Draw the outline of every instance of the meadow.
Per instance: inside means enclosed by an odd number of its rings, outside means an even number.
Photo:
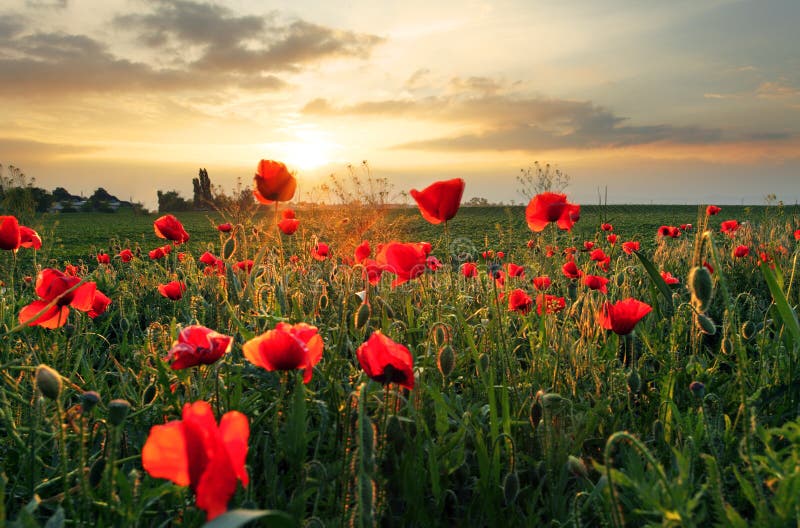
[[[538,233],[526,226],[525,207],[461,207],[445,226],[426,223],[417,209],[355,205],[295,207],[298,230],[289,236],[275,227],[287,207],[257,206],[213,212],[175,213],[190,239],[180,244],[156,236],[158,215],[79,213],[19,219],[41,234],[42,248],[0,252],[0,378],[0,522],[15,526],[200,526],[262,525],[267,526],[797,526],[800,521],[800,326],[797,319],[800,212],[797,206],[725,207],[713,215],[703,206],[583,206],[570,231],[551,223]],[[229,347],[210,358],[211,344],[175,346],[195,324],[230,338]],[[47,268],[74,274],[57,298],[36,287]],[[55,328],[28,325],[54,306],[70,312]],[[77,292],[90,283],[111,302],[82,307]],[[622,305],[635,300],[647,306],[634,317]],[[377,366],[364,358],[373,352],[390,363]],[[168,254],[152,259],[149,251],[167,245]],[[408,270],[400,254],[417,258]]]

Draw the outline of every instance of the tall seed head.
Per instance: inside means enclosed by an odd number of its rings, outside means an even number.
[[[63,386],[62,379],[59,373],[54,369],[41,363],[35,370],[35,385],[44,396],[52,400],[57,400],[62,390]]]

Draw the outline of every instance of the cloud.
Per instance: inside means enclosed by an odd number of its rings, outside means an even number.
[[[336,57],[366,58],[383,39],[377,36],[335,29],[300,20],[281,22],[275,13],[267,16],[237,15],[227,7],[184,1],[157,1],[151,13],[119,15],[113,21],[118,29],[138,31],[140,41],[153,48],[173,49],[175,45],[199,47],[200,57],[188,64],[189,69],[245,73],[256,72],[297,71],[302,65]]]
[[[114,18],[112,24],[116,29],[132,31],[137,40],[156,51],[166,67],[114,54],[108,44],[89,35],[40,31],[24,25],[25,20],[17,15],[0,17],[0,96],[22,97],[91,92],[193,91],[234,87],[255,90],[281,90],[289,85],[275,73],[298,71],[313,63],[340,57],[365,58],[382,39],[376,36],[334,29],[299,20],[280,22],[276,14],[264,16],[239,16],[226,7],[185,1],[169,2],[153,2],[150,13],[123,14]]]
[[[543,149],[620,147],[661,142],[681,144],[708,144],[723,141],[723,130],[696,126],[675,126],[667,124],[645,125],[629,125],[627,119],[591,102],[537,97],[521,97],[510,94],[500,94],[501,85],[483,78],[472,78],[458,83],[467,87],[467,95],[452,95],[411,99],[392,99],[362,102],[347,106],[335,106],[325,99],[311,100],[303,109],[303,113],[315,115],[355,115],[423,119],[453,123],[474,129],[454,136],[418,140],[394,146],[399,149],[450,151],[477,150],[511,150],[534,151]]]
[[[44,142],[32,140],[16,138],[0,137],[0,162],[3,162],[19,166],[32,161],[42,162],[62,157],[88,153],[99,150],[95,147]]]

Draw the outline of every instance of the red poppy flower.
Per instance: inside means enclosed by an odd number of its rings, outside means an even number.
[[[464,277],[470,278],[477,277],[478,273],[477,265],[471,262],[467,262],[461,265],[461,272]]]
[[[328,244],[322,242],[318,242],[312,250],[311,254],[314,259],[322,261],[328,258],[330,250]]]
[[[541,316],[543,312],[550,314],[562,311],[566,306],[566,302],[564,298],[558,296],[546,294],[541,294],[537,296],[537,314]]]
[[[800,240],[800,229],[797,229],[793,234],[795,240]]]
[[[546,257],[551,257],[555,255],[559,248],[556,246],[557,247],[549,246],[550,245],[546,246]]]
[[[363,276],[368,280],[371,285],[375,285],[379,283],[383,272],[383,267],[376,262],[376,261],[372,259],[366,258],[361,263],[364,269]]]
[[[613,227],[612,224],[608,223],[604,223],[601,225],[601,229],[604,231],[613,231]]]
[[[278,222],[278,228],[286,235],[291,235],[295,233],[299,227],[299,220],[292,218],[285,218]]]
[[[493,258],[494,254],[495,253],[491,250],[486,250],[488,251],[483,251],[481,254],[484,260],[487,260]]]
[[[155,260],[160,259],[165,257],[165,252],[164,254],[163,248],[159,247],[152,250],[148,252],[150,260]]]
[[[245,466],[250,431],[247,416],[236,411],[230,411],[223,415],[218,426],[209,403],[202,401],[184,404],[181,420],[175,420],[162,425],[153,426],[142,449],[141,458],[143,467],[151,477],[167,479],[180,486],[189,486],[195,494],[197,507],[206,512],[209,521],[226,512],[228,502],[234,493],[239,479],[246,488],[250,480]]]
[[[702,265],[713,275],[714,271],[714,269],[712,265],[706,261],[703,261]]]
[[[442,263],[434,256],[428,256],[426,260],[426,266],[432,271],[436,271],[442,267]]]
[[[514,289],[509,295],[508,311],[517,311],[524,314],[528,313],[532,307],[533,301],[531,297],[526,294],[524,290],[520,289]]]
[[[691,231],[693,228],[692,224],[682,224],[679,226],[681,231]]]
[[[640,251],[640,243],[637,241],[627,241],[622,244],[623,251],[627,254],[631,254],[635,251]]]
[[[681,282],[680,281],[677,277],[673,276],[670,272],[661,270],[660,274],[662,278],[667,285],[673,285],[678,284]]]
[[[497,259],[501,260],[504,259],[505,255],[506,254],[502,251],[497,251],[496,255]]]
[[[359,363],[368,376],[372,379],[383,384],[396,383],[410,390],[414,388],[413,358],[408,348],[395,342],[380,332],[376,330],[369,339],[360,345],[356,352]]]
[[[652,306],[632,298],[629,298],[613,304],[609,302],[604,303],[599,316],[599,321],[603,328],[611,330],[619,335],[627,335],[632,331],[638,322],[652,310]]]
[[[219,259],[207,250],[200,256],[198,261],[209,266],[215,265]]]
[[[21,238],[20,227],[17,218],[13,216],[0,216],[0,249],[5,250],[17,250],[21,244]]]
[[[586,251],[591,251],[593,248],[595,244],[595,242],[591,241],[585,241],[583,244],[585,252]]]
[[[361,263],[371,255],[371,249],[368,241],[364,241],[358,246],[357,246],[354,252],[355,258],[356,263]]]
[[[91,309],[87,313],[88,316],[93,319],[106,311],[111,302],[111,299],[98,290],[96,290],[92,302]]]
[[[70,306],[80,311],[89,312],[93,307],[94,298],[97,292],[95,282],[86,282],[70,292],[66,292],[80,283],[81,279],[77,277],[67,275],[55,269],[45,268],[37,276],[35,287],[35,292],[39,298],[21,309],[18,319],[21,324],[28,321],[54,301],[56,302],[36,319],[28,323],[28,326],[41,326],[47,328],[57,328],[65,325],[69,312]]]
[[[597,290],[607,295],[607,284],[609,281],[608,279],[600,276],[592,275],[584,275],[582,279],[583,284],[592,290]]]
[[[597,250],[593,250],[590,254],[590,260],[599,262],[604,260],[608,257],[607,256],[602,249],[595,249]]]
[[[171,370],[178,370],[202,364],[208,365],[215,362],[226,353],[230,351],[233,340],[232,337],[218,333],[206,327],[198,325],[192,325],[185,328],[180,332],[178,338],[173,344],[166,359],[171,363]]]
[[[64,273],[68,276],[70,276],[74,277],[78,276],[79,269],[78,266],[67,264],[69,265],[65,265],[65,268]]]
[[[526,244],[527,248],[530,249],[534,248],[536,245],[536,241],[532,239],[529,239]]]
[[[254,189],[253,194],[260,203],[266,204],[270,204],[276,201],[283,202],[291,200],[294,195],[296,188],[296,180],[283,163],[271,160],[262,160],[258,164],[256,173],[254,177]]]
[[[535,289],[539,291],[544,291],[550,288],[552,282],[549,276],[540,276],[539,277],[535,277],[532,281]]]
[[[110,262],[110,255],[109,255],[105,253],[98,253],[96,256],[97,262],[101,264],[109,264]]]
[[[281,213],[282,220],[283,219],[294,219],[296,218],[296,214],[294,210],[290,208],[285,208]]]
[[[546,226],[551,222],[556,222],[560,229],[569,231],[580,216],[580,206],[576,204],[567,203],[566,195],[550,192],[546,192],[537,195],[530,201],[526,209],[526,220],[529,227],[532,231],[537,232],[543,231]]]
[[[676,238],[680,236],[681,232],[679,228],[672,226],[660,226],[657,233],[659,237],[663,237],[668,236],[672,238]]]
[[[720,226],[720,231],[726,234],[732,238],[737,230],[739,229],[740,225],[737,220],[728,220],[722,222]]]
[[[750,251],[749,247],[745,245],[739,245],[734,249],[733,254],[735,258],[742,258],[748,255]]]
[[[609,271],[611,259],[610,256],[606,256],[603,260],[599,261],[596,262],[597,268],[601,270],[607,272]]]
[[[184,291],[186,291],[185,283],[175,280],[165,284],[158,285],[158,290],[161,295],[172,300],[177,300],[181,299]]]
[[[216,229],[221,232],[226,233],[230,232],[233,228],[232,224],[228,222],[224,223],[223,223],[216,226]]]
[[[133,252],[129,249],[122,249],[118,255],[122,261],[126,263],[131,261],[134,257]]]
[[[436,182],[421,191],[413,189],[409,192],[416,202],[424,219],[433,224],[438,224],[446,222],[454,217],[458,211],[465,186],[464,180],[459,178],[449,180]]]
[[[523,266],[520,266],[513,263],[507,263],[507,270],[509,277],[517,277],[524,278],[525,270]]]
[[[167,214],[159,218],[154,221],[154,230],[157,237],[169,240],[176,244],[181,244],[187,242],[190,237],[179,220],[175,216]]]
[[[275,328],[246,342],[243,346],[243,353],[250,362],[269,371],[286,371],[300,369],[304,370],[304,382],[308,383],[312,378],[313,368],[321,359],[323,351],[323,341],[316,327],[304,323],[290,324],[282,322],[277,324]]]
[[[583,272],[577,268],[577,265],[572,260],[565,263],[562,267],[562,271],[564,275],[568,278],[572,279],[576,279],[582,276]]]
[[[20,247],[31,248],[38,250],[42,248],[42,241],[39,235],[36,231],[31,228],[26,226],[21,225],[19,226],[20,236]]]
[[[425,273],[427,256],[430,250],[430,246],[423,243],[408,243],[392,242],[383,246],[378,253],[376,258],[377,262],[383,266],[384,270],[397,275],[391,284],[393,287],[418,277]]]
[[[232,266],[235,271],[243,271],[247,273],[251,272],[254,265],[254,261],[250,259],[248,259],[241,261],[237,262]]]
[[[617,243],[618,237],[616,234],[611,234],[606,237],[608,242],[613,246],[614,245]]]
[[[717,206],[713,205],[708,205],[706,209],[706,215],[708,216],[712,216],[718,214],[721,210],[721,208]]]

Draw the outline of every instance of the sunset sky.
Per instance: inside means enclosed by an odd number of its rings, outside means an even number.
[[[229,190],[239,176],[248,186],[259,158],[280,159],[298,173],[300,200],[322,177],[367,159],[374,175],[391,179],[395,191],[419,188],[439,179],[462,176],[467,183],[464,199],[482,195],[491,201],[522,202],[514,176],[535,161],[556,165],[572,177],[566,192],[574,202],[597,203],[598,189],[607,189],[609,201],[621,203],[761,203],[769,192],[788,203],[800,202],[800,2],[731,0],[648,2],[612,0],[578,2],[527,0],[485,1],[351,0],[235,1],[219,2],[120,0],[13,0],[0,6],[0,163],[20,167],[42,187],[89,194],[97,187],[155,208],[156,189],[177,190],[189,199],[199,167],[207,168],[212,181]]]

